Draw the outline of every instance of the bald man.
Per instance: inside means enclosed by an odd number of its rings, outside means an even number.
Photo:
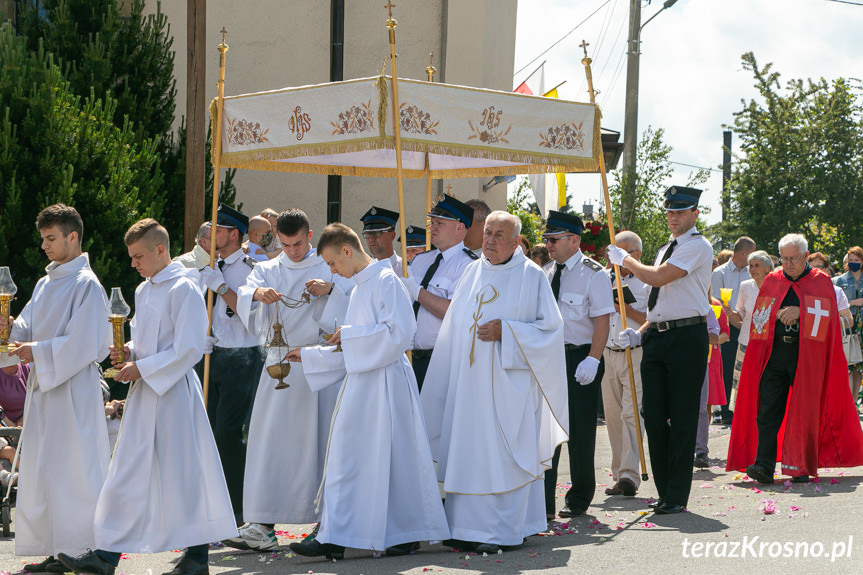
[[[254,216],[249,219],[248,237],[249,237],[247,244],[248,248],[248,256],[257,261],[266,261],[271,258],[262,246],[267,246],[273,241],[273,234],[271,222],[267,218],[260,216]]]

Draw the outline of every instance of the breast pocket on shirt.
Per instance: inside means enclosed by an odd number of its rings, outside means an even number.
[[[569,292],[560,293],[560,308],[562,317],[566,320],[580,320],[585,314],[586,298],[581,294]]]
[[[439,278],[435,277],[429,282],[428,291],[434,295],[448,299],[452,299],[452,291],[454,287],[454,282],[448,278],[444,277]]]

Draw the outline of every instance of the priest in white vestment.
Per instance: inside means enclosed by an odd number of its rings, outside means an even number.
[[[127,361],[114,379],[133,383],[127,398],[116,448],[96,509],[94,550],[75,558],[61,553],[57,558],[72,571],[98,575],[112,575],[122,553],[155,553],[188,547],[187,552],[169,575],[206,575],[209,543],[237,535],[234,517],[218,453],[206,413],[200,383],[193,369],[203,354],[207,324],[206,308],[195,277],[198,273],[170,260],[168,232],[153,219],[137,221],[128,231],[125,239],[133,265],[146,280],[138,286],[135,296],[135,314],[131,322],[131,340],[126,344]],[[112,348],[111,356],[116,362],[117,350]]]
[[[314,390],[343,382],[331,426],[324,477],[319,496],[322,514],[320,530],[315,539],[291,544],[291,550],[303,555],[341,558],[346,547],[387,551],[387,555],[405,555],[419,547],[419,541],[444,540],[449,534],[435,478],[432,459],[413,372],[405,354],[411,344],[416,324],[409,295],[387,260],[374,261],[361,249],[358,236],[344,224],[330,224],[324,231],[318,243],[319,253],[334,271],[355,281],[344,323],[330,343],[341,342],[342,350],[329,346],[308,347],[290,352],[287,359],[302,362],[307,380]]]
[[[17,362],[32,363],[24,416],[26,420],[22,441],[15,522],[15,555],[49,555],[42,563],[23,566],[26,572],[39,572],[62,567],[54,556],[59,552],[80,553],[93,546],[93,520],[97,500],[108,469],[109,457],[108,437],[97,362],[107,358],[112,333],[107,318],[105,291],[90,267],[88,254],[81,252],[82,220],[74,208],[59,204],[44,209],[37,217],[37,227],[42,238],[42,247],[51,262],[46,269],[47,275],[39,280],[30,299],[12,325],[10,341],[21,343],[12,355],[0,354],[3,366]]]
[[[313,392],[306,380],[301,363],[296,363],[284,381],[291,387],[275,390],[278,381],[270,377],[266,369],[261,372],[249,427],[243,503],[243,519],[249,523],[240,529],[239,537],[223,542],[230,547],[263,551],[278,548],[274,524],[300,524],[316,522],[315,499],[322,477],[331,417],[339,389],[335,386]],[[353,283],[333,273],[310,245],[312,235],[306,215],[301,210],[293,209],[280,214],[277,225],[282,251],[277,257],[256,265],[237,295],[237,313],[252,334],[264,334],[269,341],[277,306],[286,342],[291,348],[321,344],[321,333],[332,334],[343,321]],[[273,365],[282,361],[287,349],[270,346],[265,365]],[[304,292],[315,293],[308,304],[296,305]]]
[[[502,547],[522,544],[525,537],[547,530],[544,502],[543,472],[549,468],[556,446],[567,440],[568,418],[562,319],[548,282],[540,268],[527,258],[518,246],[519,218],[497,210],[485,220],[482,260],[468,266],[457,285],[430,362],[421,398],[438,477],[446,494],[445,508],[453,539],[444,543],[458,549],[493,553]]]

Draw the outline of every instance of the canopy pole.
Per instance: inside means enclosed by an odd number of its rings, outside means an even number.
[[[625,353],[627,364],[635,423],[637,431],[642,480],[647,482],[648,478],[646,465],[637,395],[631,356],[631,348],[627,346]],[[599,170],[602,182],[611,244],[615,246],[615,230],[613,220],[612,209],[604,161],[604,154],[600,150],[599,159]],[[619,265],[613,265],[616,281],[616,287],[623,330],[627,329],[627,322],[621,274]],[[595,93],[590,65],[592,60],[587,54],[588,43],[584,40],[581,45],[585,55],[582,60],[585,70],[591,104],[595,104]]]
[[[210,267],[215,269],[216,247],[216,231],[218,211],[220,184],[221,140],[222,132],[222,122],[226,60],[226,53],[230,47],[224,42],[228,31],[224,26],[221,30],[222,40],[218,47],[220,54],[219,79],[217,84],[218,92],[215,124],[212,128],[213,140],[213,185],[210,242]],[[207,405],[210,368],[210,354],[205,354],[204,359],[202,387],[204,404]],[[207,336],[212,335],[214,291],[208,290],[207,295],[207,309],[208,321]]]
[[[430,167],[429,154],[426,153],[425,161],[426,181],[426,215],[431,211],[431,184]],[[425,69],[430,83],[434,81],[434,75],[437,70],[433,64],[434,52],[429,53],[429,66]],[[427,252],[431,249],[431,231],[429,226],[425,226],[425,233],[426,239],[425,246]]]
[[[404,192],[401,153],[397,72],[395,45],[395,29],[398,23],[392,16],[392,8],[396,6],[389,0],[385,6],[388,10],[388,18],[385,23],[389,31],[389,42],[391,67],[393,110],[393,121],[395,141],[395,147],[399,212],[399,226],[402,239],[401,246],[402,268],[403,277],[408,278],[407,244],[405,214]]]

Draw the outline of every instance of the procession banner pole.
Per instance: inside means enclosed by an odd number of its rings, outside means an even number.
[[[431,192],[431,184],[430,169],[429,154],[426,153],[425,163],[426,179],[426,215],[430,212],[432,203]],[[434,51],[429,54],[429,65],[426,69],[429,83],[434,81],[434,75],[437,70],[433,64]],[[431,248],[431,231],[429,226],[425,226],[426,240],[425,245],[428,252]]]
[[[641,428],[641,424],[631,354],[631,347],[626,347],[625,354],[627,363],[634,416],[637,432],[641,471],[641,479],[647,482],[648,478]],[[615,246],[615,230],[613,220],[611,203],[604,161],[604,153],[599,154],[599,170],[602,182],[611,244]],[[613,265],[616,279],[616,287],[623,330],[627,329],[627,322],[621,275],[619,265]],[[595,104],[595,92],[592,79],[591,64],[592,60],[587,54],[587,44],[584,40],[580,46],[584,51],[585,56],[582,60],[585,69],[591,103]]]
[[[403,277],[408,278],[407,247],[404,194],[401,151],[398,94],[397,69],[395,46],[395,29],[398,23],[392,16],[392,9],[396,6],[389,0],[384,7],[388,9],[388,18],[385,24],[389,31],[389,42],[391,66],[393,110],[393,127],[394,131],[399,212],[400,213],[399,222],[400,233],[403,240],[401,244],[402,268]]]
[[[213,189],[211,219],[210,246],[210,267],[215,269],[216,247],[216,232],[220,183],[220,166],[223,106],[226,54],[229,48],[225,41],[227,30],[223,27],[221,31],[222,41],[218,46],[220,57],[218,88],[218,95],[216,105],[216,119],[212,128],[213,140]],[[205,354],[204,361],[202,387],[203,397],[205,406],[207,405],[210,368],[210,354]],[[207,309],[208,321],[207,336],[211,336],[213,319],[214,291],[208,290],[207,295]]]

